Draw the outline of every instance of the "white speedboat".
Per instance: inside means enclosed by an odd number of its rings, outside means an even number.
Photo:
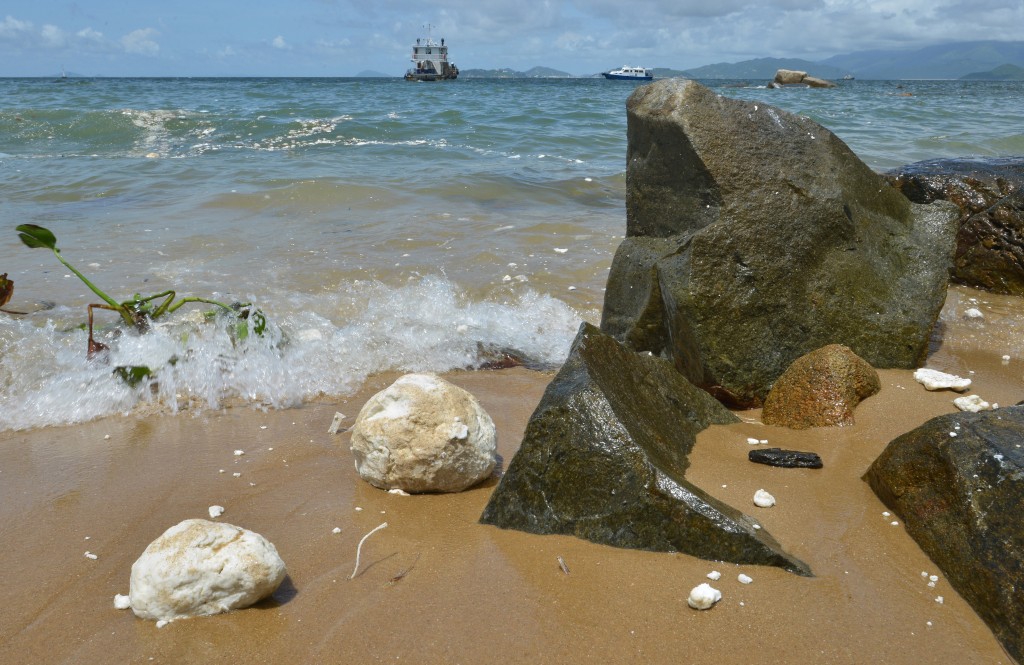
[[[622,68],[601,73],[606,79],[619,80],[637,80],[641,81],[646,80],[653,80],[654,76],[653,72],[650,68],[639,67],[623,66]]]

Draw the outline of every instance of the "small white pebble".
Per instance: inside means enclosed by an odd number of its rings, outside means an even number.
[[[232,474],[234,478],[235,476],[236,478],[241,476],[241,473],[239,472],[235,472]]]
[[[341,533],[341,531],[342,531],[340,527],[336,527],[332,529],[332,533],[337,534]]]
[[[104,436],[104,440],[109,440],[111,438],[109,434],[108,434]]]
[[[933,625],[932,621],[928,621],[925,623],[929,626],[931,626]]]
[[[239,449],[235,449],[233,454],[236,456],[240,456],[244,455],[244,450]]]
[[[557,248],[557,247],[553,250],[557,253],[563,254],[567,252],[569,250],[566,248]]]
[[[899,524],[899,522],[894,520],[895,521],[893,521],[889,523],[893,526],[898,526]]]
[[[928,577],[928,573],[926,571],[922,571],[921,574],[922,577]]]
[[[575,286],[569,286],[568,289],[569,291],[573,291],[577,290],[577,287]]]
[[[756,530],[762,529],[760,528],[762,527],[758,524],[753,524],[753,528]]]
[[[738,575],[738,581],[742,584],[749,584],[753,582],[752,578],[742,573]]]
[[[169,620],[165,620],[161,619],[163,620],[159,620],[155,623],[157,628],[162,628],[171,623]]]
[[[225,473],[225,470],[220,468],[219,473]]]
[[[934,588],[936,584],[934,581],[929,581],[927,585],[930,588]]]
[[[889,517],[891,515],[890,512],[886,511],[883,511],[882,515],[885,517]],[[923,572],[922,574],[924,574]]]
[[[213,505],[208,507],[208,512],[211,519],[215,519],[223,514],[225,510],[223,506],[217,505]]]
[[[952,431],[948,433],[950,437],[953,438],[957,437],[957,433]]]
[[[944,604],[944,597],[940,595],[935,598],[935,602],[939,604]]]
[[[1008,362],[1011,360],[1011,356],[1009,355],[1004,355],[1003,354],[1002,359],[1004,362]]]
[[[354,510],[358,512],[358,511],[362,511],[364,509],[361,507],[355,507],[355,509]]]
[[[260,428],[261,430],[265,430],[269,427],[265,425],[261,425]]]
[[[763,489],[758,489],[753,496],[753,502],[757,507],[768,508],[774,506],[776,502],[775,497]]]
[[[708,573],[706,577],[711,580],[716,581],[720,579],[722,574],[718,571],[714,570],[709,573]]]
[[[388,489],[388,493],[398,495],[405,496],[409,496],[409,493],[405,491],[400,488],[393,488],[389,490]]]
[[[972,319],[983,319],[984,315],[979,309],[975,308],[970,308],[965,311],[965,317]]]
[[[702,583],[691,590],[687,602],[690,607],[695,609],[702,610],[710,609],[714,604],[721,600],[721,592],[706,583]]]
[[[756,438],[748,437],[746,442],[750,445],[756,445],[760,443],[760,441]]]
[[[84,554],[85,557],[92,560],[96,560],[99,556],[95,554],[88,551],[87,550]]]
[[[936,575],[930,575],[929,578],[929,580],[933,582],[937,582],[939,579],[940,578]]]
[[[124,610],[130,608],[130,597],[127,595],[115,594],[113,602],[115,609]]]

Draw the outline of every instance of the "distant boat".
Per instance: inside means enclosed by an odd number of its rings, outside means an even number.
[[[851,74],[847,74],[842,77],[842,80],[853,80],[856,78]]]
[[[602,72],[602,76],[611,80],[653,80],[654,77],[653,70],[641,67],[632,67],[627,65],[619,69],[606,72]]]
[[[448,48],[443,37],[438,44],[430,37],[428,25],[428,35],[426,39],[418,38],[413,46],[411,61],[414,65],[404,76],[405,80],[414,81],[428,81],[453,80],[457,78],[459,71],[455,64],[448,61]]]

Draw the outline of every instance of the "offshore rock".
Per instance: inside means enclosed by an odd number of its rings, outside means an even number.
[[[877,371],[846,346],[834,344],[826,346],[800,357],[779,377],[766,398],[762,413],[762,422],[767,425],[776,425],[796,429],[805,429],[813,427],[842,426],[854,424],[854,409],[860,401],[878,392],[881,386]]]
[[[960,209],[959,228],[952,275],[952,280],[971,286],[1005,294],[1024,295],[1024,157],[974,159],[966,158],[933,160],[911,164],[890,172],[886,178],[912,201],[919,203],[944,200],[954,203]]]
[[[797,85],[802,86],[818,88],[829,88],[836,87],[836,84],[830,81],[816,77],[809,76],[807,72],[796,70],[778,69],[770,87],[780,87]]]
[[[690,381],[736,406],[760,406],[772,384],[797,357],[831,343],[844,344],[876,368],[913,368],[923,359],[933,325],[944,302],[955,237],[955,208],[949,204],[914,205],[858,159],[842,141],[818,124],[758,102],[722,98],[692,80],[668,79],[638,88],[628,100],[627,233],[612,262],[600,329],[637,350],[667,356]]]
[[[273,544],[259,534],[233,525],[190,518],[170,528],[150,544],[132,566],[130,582],[130,605],[134,613],[141,618],[162,621],[215,614],[249,606],[272,594],[285,578],[286,567]]]
[[[574,342],[568,359],[549,386],[530,421],[520,447],[482,514],[482,523],[540,534],[566,534],[613,546],[658,551],[677,551],[708,559],[750,564],[775,565],[802,575],[811,575],[807,565],[786,553],[764,529],[754,529],[755,521],[686,481],[684,475],[697,433],[711,424],[737,423],[737,419],[706,393],[691,385],[664,359],[634,353],[585,322]]]
[[[795,451],[776,448],[767,448],[765,449],[757,449],[749,451],[748,456],[749,461],[766,465],[785,468],[809,468],[818,469],[823,467],[823,462],[818,454],[811,452]]]
[[[918,428],[893,440],[869,469],[865,478],[879,498],[902,519],[908,533],[940,568],[952,586],[965,598],[998,638],[1008,653],[1019,662],[1024,662],[1024,531],[1021,509],[1024,498],[1024,407],[1012,407],[993,411],[951,414],[934,418]]]
[[[369,399],[360,411],[352,428],[351,447],[358,474],[372,485],[386,490],[399,489],[409,493],[462,491],[489,477],[496,464],[496,435],[493,421],[472,394],[432,374],[407,374]]]

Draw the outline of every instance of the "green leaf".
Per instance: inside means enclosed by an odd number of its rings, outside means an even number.
[[[119,366],[114,368],[113,373],[131,387],[135,387],[141,382],[150,376],[152,372],[151,369],[145,366]]]
[[[267,323],[266,317],[261,310],[257,309],[252,313],[251,319],[254,325],[253,330],[257,336],[262,337],[266,329]]]
[[[20,238],[24,244],[31,248],[48,248],[52,250],[56,250],[56,239],[54,234],[46,228],[33,224],[23,224],[16,227]]]

